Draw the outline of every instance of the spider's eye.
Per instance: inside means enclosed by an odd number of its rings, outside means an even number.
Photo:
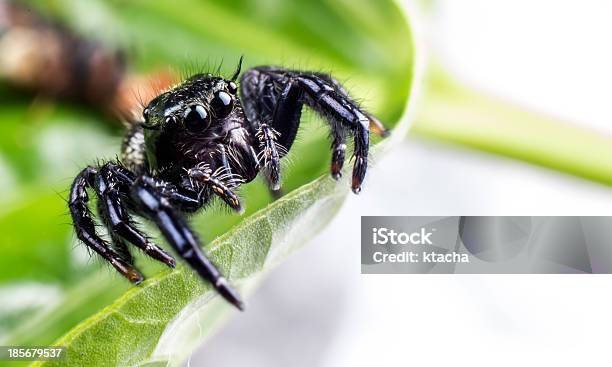
[[[211,102],[211,106],[214,114],[216,118],[223,118],[229,115],[233,108],[233,101],[231,96],[227,93],[223,91],[218,91],[220,92],[216,92]]]
[[[229,93],[235,94],[237,92],[238,88],[235,82],[232,81],[228,83],[228,90],[231,92]]]
[[[149,115],[149,109],[147,106],[143,111],[143,117],[145,121],[148,121]]]
[[[193,105],[188,108],[185,112],[184,117],[184,124],[187,129],[192,132],[198,132],[202,131],[210,125],[211,120],[210,115],[203,106],[199,105]]]

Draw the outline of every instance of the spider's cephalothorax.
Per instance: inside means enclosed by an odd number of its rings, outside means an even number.
[[[273,192],[280,190],[280,159],[290,150],[299,127],[302,107],[306,104],[325,118],[331,129],[331,173],[334,178],[339,179],[345,158],[346,142],[349,135],[353,137],[355,161],[352,176],[352,190],[358,194],[366,172],[370,130],[384,136],[387,132],[381,123],[358,106],[336,80],[327,74],[296,71],[273,67],[256,67],[245,72],[240,79],[240,95],[235,82],[240,73],[240,67],[230,80],[208,74],[198,74],[152,100],[144,110],[141,119],[132,123],[124,142],[123,154],[120,162],[107,163],[99,167],[87,167],[79,173],[72,186],[69,205],[78,238],[100,255],[133,283],[140,283],[144,279],[134,264],[126,243],[142,249],[146,254],[170,266],[175,267],[175,260],[134,226],[130,213],[137,214],[153,221],[174,249],[201,277],[210,282],[221,295],[241,310],[243,306],[238,295],[204,254],[197,236],[187,224],[183,214],[199,210],[215,195],[235,210],[242,211],[241,203],[234,191],[241,184],[252,181],[259,172],[263,173]],[[109,229],[112,246],[96,234],[94,222],[88,208],[87,188],[93,188],[98,198],[98,211],[101,219]]]

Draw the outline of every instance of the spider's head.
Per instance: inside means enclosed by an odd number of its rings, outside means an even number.
[[[239,129],[243,128],[246,120],[237,94],[238,88],[235,82],[235,77],[230,80],[208,74],[198,74],[189,78],[179,85],[153,99],[144,110],[143,114],[144,120],[145,138],[149,162],[153,168],[165,167],[169,162],[198,161],[205,161],[207,156],[211,155],[219,144],[223,144]]]
[[[211,136],[219,132],[223,125],[240,116],[235,116],[237,111],[241,113],[237,96],[237,86],[234,81],[225,79],[209,74],[196,74],[174,88],[154,98],[143,111],[144,122],[143,126],[146,130],[167,131],[183,131],[186,135],[199,136]]]

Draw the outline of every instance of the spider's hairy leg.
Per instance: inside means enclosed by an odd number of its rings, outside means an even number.
[[[126,261],[107,243],[98,236],[95,231],[95,225],[88,207],[89,198],[86,190],[89,187],[93,187],[97,172],[95,168],[91,167],[87,167],[78,174],[74,181],[70,191],[69,202],[69,207],[77,237],[87,246],[92,249],[108,262],[120,273],[133,283],[137,284],[143,281],[143,277],[138,270]]]
[[[217,148],[220,154],[220,158],[221,168],[217,172],[213,172],[213,178],[215,178],[225,186],[222,191],[227,193],[227,195],[223,194],[222,199],[232,207],[232,203],[227,199],[233,198],[232,202],[238,202],[238,206],[232,208],[241,214],[245,211],[238,197],[232,190],[252,178],[256,177],[260,169],[260,164],[255,151],[252,145],[248,144],[242,147],[242,154],[236,154],[236,149],[232,148],[234,162],[238,163],[238,156],[247,157],[240,166],[243,171],[239,174],[234,172],[230,163],[228,155],[229,147],[220,143]],[[219,195],[219,190],[215,193]]]
[[[222,168],[228,173],[231,175],[232,171],[227,155],[227,150],[224,144],[218,144],[217,147],[217,151],[220,155],[219,159],[221,163]]]
[[[332,133],[333,137],[332,146],[331,174],[334,179],[339,180],[342,176],[341,172],[344,164],[345,159],[346,143],[346,132],[342,129],[334,129]]]
[[[131,189],[131,197],[146,216],[155,222],[166,239],[183,259],[204,279],[211,283],[216,290],[229,302],[241,310],[245,308],[237,292],[233,289],[215,266],[204,254],[195,233],[190,229],[182,215],[177,212],[170,204],[170,199],[162,191],[159,184],[154,178],[147,176],[141,176],[135,182]]]
[[[280,186],[280,158],[288,153],[297,133],[301,116],[302,102],[302,91],[293,83],[289,81],[282,91],[274,107],[274,111],[272,117],[272,126],[278,128],[278,131],[269,127],[265,124],[260,125],[260,131],[273,131],[266,135],[271,135],[272,139],[263,139],[265,149],[271,152],[270,156],[271,166],[268,170],[269,174],[266,175],[271,194],[274,199],[278,199],[283,195],[283,191]]]
[[[213,172],[213,176],[222,182],[230,190],[243,184],[245,180],[243,176],[234,172],[230,164],[228,156],[228,148],[222,144],[217,144],[217,149],[221,166],[216,172]],[[255,166],[245,170],[248,177],[255,176],[259,170],[259,163],[253,148],[250,146],[246,147],[248,157],[249,155],[252,162]]]
[[[351,187],[354,193],[359,193],[367,170],[369,143],[369,127],[373,119],[350,98],[344,89],[338,87],[339,83],[325,74],[298,73],[295,77],[299,85],[304,91],[304,102],[329,121],[334,138],[332,160],[332,175],[338,177],[344,160],[345,140],[344,136],[350,131],[353,135],[354,143],[354,162]]]
[[[129,188],[134,180],[133,176],[131,172],[113,163],[108,163],[100,168],[94,184],[96,192],[99,198],[99,214],[106,224],[116,244],[120,244],[124,241],[116,241],[117,236],[129,242],[142,250],[149,256],[173,268],[177,265],[174,258],[159,247],[148,240],[148,238],[135,228],[133,221],[129,216],[125,202],[125,198],[129,195]]]
[[[279,189],[274,189],[274,185],[270,180],[269,176],[265,175],[264,178],[268,188],[268,190],[273,200],[277,200],[281,198],[285,193],[282,187],[277,188]]]
[[[390,130],[385,127],[383,123],[371,114],[365,113],[365,114],[369,121],[369,130],[374,133],[381,137],[388,137],[390,134]],[[346,96],[350,101],[349,93],[339,81],[334,78],[329,74],[316,72],[311,74],[313,75],[329,84],[340,94]]]
[[[115,233],[109,230],[109,235],[111,239],[111,244],[113,248],[121,257],[123,259],[127,262],[133,265],[134,263],[134,259],[129,249],[126,241],[122,237]],[[105,217],[100,218],[105,221],[105,226],[110,227]],[[100,205],[98,205],[98,211],[100,214],[101,209]]]
[[[255,69],[251,69],[244,74],[241,80],[241,95],[246,114],[259,141],[259,150],[258,157],[262,164],[262,168],[273,196],[277,196],[280,192],[280,158],[287,154],[295,138],[299,124],[302,106],[302,91],[290,82],[285,85],[277,85],[268,78],[264,77]]]
[[[260,142],[260,152],[258,155],[258,160],[263,162],[264,171],[268,184],[272,191],[276,191],[280,190],[280,155],[277,146],[278,133],[273,130],[267,123],[261,123],[256,135]]]
[[[278,143],[287,151],[292,147],[299,126],[302,106],[306,104],[325,118],[332,129],[332,155],[331,172],[333,177],[338,179],[344,162],[346,145],[346,137],[350,132],[353,136],[355,149],[353,154],[355,159],[351,184],[353,192],[359,193],[367,170],[369,143],[369,129],[386,136],[388,132],[378,120],[361,109],[337,81],[327,74],[295,71],[263,66],[248,70],[242,77],[241,90],[246,113],[250,121],[259,127],[267,121],[272,121],[271,128],[279,133]]]
[[[122,143],[121,152],[121,157],[120,161],[122,166],[137,174],[145,172],[147,168],[146,147],[145,143],[144,130],[141,122],[135,119],[130,120],[126,119],[129,121],[125,135]]]
[[[274,113],[273,125],[276,126],[282,125],[285,121],[293,121],[293,126],[287,131],[290,134],[282,140],[285,145],[289,147],[293,142],[299,126],[301,109],[304,102],[304,88],[302,88],[297,80],[293,80],[288,82],[284,90],[281,94]],[[342,168],[344,164],[347,130],[341,123],[335,120],[330,120],[331,127],[332,143],[331,174],[334,179],[339,180],[342,175]],[[336,82],[340,91],[345,90]]]

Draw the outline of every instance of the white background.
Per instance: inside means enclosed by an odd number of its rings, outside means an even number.
[[[241,314],[191,358],[190,365],[233,366],[533,366],[609,366],[612,323],[612,275],[518,275],[504,276],[360,275],[359,216],[363,215],[612,215],[612,189],[531,165],[460,148],[411,138],[371,170],[362,196],[351,196],[339,215],[324,233],[272,273],[259,292],[250,300],[247,312]],[[546,0],[444,0],[435,8],[431,42],[453,73],[477,87],[522,104],[612,134],[612,2],[601,0],[562,1]]]

